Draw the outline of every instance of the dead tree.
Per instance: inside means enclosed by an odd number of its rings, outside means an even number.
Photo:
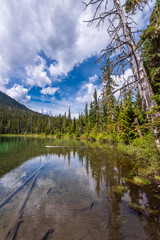
[[[110,41],[106,49],[102,49],[102,54],[97,63],[104,57],[111,61],[111,70],[116,69],[115,74],[120,75],[123,73],[126,66],[129,65],[133,73],[133,77],[131,83],[129,84],[136,83],[142,100],[142,104],[144,111],[148,112],[148,116],[150,116],[152,128],[155,135],[155,141],[158,148],[160,149],[160,143],[159,132],[157,127],[154,123],[154,119],[160,118],[160,112],[153,110],[158,107],[156,102],[152,99],[154,95],[146,73],[144,68],[142,59],[140,54],[136,47],[136,44],[134,38],[134,34],[140,31],[134,31],[133,28],[135,24],[131,14],[127,14],[124,9],[125,5],[121,5],[120,0],[113,0],[110,6],[108,0],[91,0],[87,3],[84,3],[86,9],[89,5],[95,7],[95,11],[92,19],[88,21],[88,25],[92,25],[94,21],[97,22],[97,27],[100,27],[100,25],[105,23],[107,19],[109,24],[107,30],[110,37]]]

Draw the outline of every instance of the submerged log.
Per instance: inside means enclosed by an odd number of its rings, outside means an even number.
[[[24,180],[25,178],[25,176],[23,176],[19,178],[11,187],[11,188],[18,184],[19,182]]]
[[[82,211],[87,210],[91,210],[93,207],[94,203],[93,201],[90,205],[90,206],[85,207],[80,210]]]
[[[52,189],[52,187],[51,187],[47,190],[48,191],[44,193],[37,203],[33,205],[31,212],[37,208],[39,208],[48,195]]]
[[[28,178],[23,182],[23,184],[14,191],[9,194],[0,204],[0,208],[1,208],[6,204],[7,204],[8,201],[19,191],[33,178],[36,174],[37,173],[39,172],[41,168],[43,168],[46,164],[46,163],[43,165],[37,170]]]
[[[23,197],[17,209],[13,215],[13,216],[9,225],[9,231],[8,229],[7,233],[5,237],[5,240],[15,240],[19,227],[23,220],[23,217],[24,209],[26,205],[29,198],[31,192],[37,179],[39,172],[37,172],[30,187],[26,192]]]
[[[42,238],[42,240],[47,240],[48,235],[49,235],[55,231],[52,227],[51,229],[48,230]]]
[[[90,206],[90,210],[91,210],[94,204],[94,202],[92,202]]]

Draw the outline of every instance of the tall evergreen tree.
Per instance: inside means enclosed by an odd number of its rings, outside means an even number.
[[[108,126],[108,130],[111,132],[112,132],[115,126],[114,119],[115,118],[114,113],[115,108],[116,104],[116,100],[113,94],[114,90],[115,90],[115,86],[117,86],[115,82],[111,76],[111,71],[110,62],[107,60],[105,65],[102,68],[102,74],[101,81],[103,86],[102,89],[102,103],[103,119],[104,123],[106,122]]]
[[[119,110],[117,118],[118,118],[118,123],[119,139],[124,141],[127,145],[129,142],[129,141],[137,136],[136,125],[135,121],[135,117],[134,106],[132,101],[133,95],[132,89],[130,88],[128,89],[123,89],[123,96]]]

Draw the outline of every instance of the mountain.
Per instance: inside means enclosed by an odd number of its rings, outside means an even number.
[[[28,108],[24,105],[20,103],[14,99],[10,97],[4,93],[0,91],[0,110],[17,110],[15,111],[20,110],[21,112],[21,110],[25,111],[34,112]]]
[[[48,130],[47,125],[48,127],[49,116],[44,115],[33,111],[28,108],[14,99],[10,97],[4,93],[0,91],[0,134],[14,134],[35,133],[40,133],[45,131],[47,133]]]

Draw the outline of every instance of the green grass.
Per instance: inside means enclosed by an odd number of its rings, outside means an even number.
[[[147,176],[156,175],[160,175],[160,155],[156,147],[152,133],[149,133],[144,136],[143,137],[134,139],[130,144],[131,145],[126,145],[123,143],[118,143],[117,148],[120,152],[125,153],[129,155],[131,155],[135,157],[134,164],[134,172],[138,175],[146,177]]]

